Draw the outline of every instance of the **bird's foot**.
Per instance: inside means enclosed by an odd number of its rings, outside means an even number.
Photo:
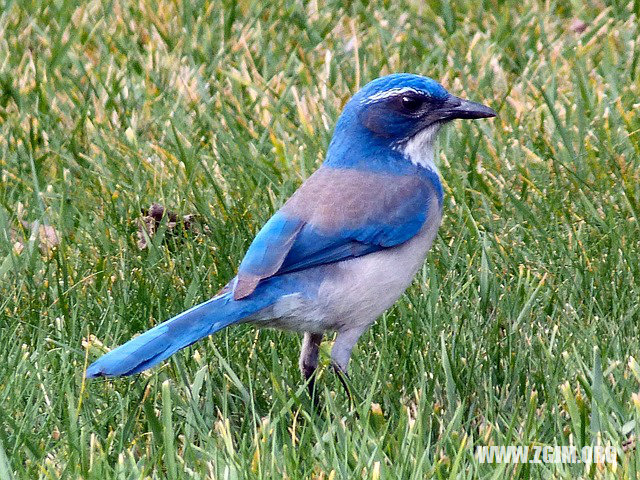
[[[307,384],[307,390],[313,406],[316,411],[319,415],[323,407],[322,406],[319,393],[316,389],[316,371],[315,369],[309,373],[305,371],[304,374]]]
[[[351,393],[351,389],[348,382],[350,379],[348,373],[341,366],[334,362],[332,362],[332,366],[346,393],[349,401],[349,405],[353,407],[353,398]]]

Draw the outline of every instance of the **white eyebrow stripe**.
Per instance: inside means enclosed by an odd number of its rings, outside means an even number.
[[[419,90],[412,87],[397,87],[393,88],[379,92],[368,97],[363,100],[362,103],[371,103],[387,98],[400,95],[409,92],[421,95],[425,95],[425,92]]]

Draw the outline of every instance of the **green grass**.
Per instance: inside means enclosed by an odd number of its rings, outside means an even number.
[[[621,443],[640,428],[639,336],[640,304],[640,55],[639,2],[402,1],[337,2],[167,1],[2,1],[0,10],[0,478],[208,478],[416,479],[421,478],[639,478],[640,451],[622,452]],[[299,336],[245,326],[229,329],[176,355],[163,366],[131,379],[83,382],[86,362],[168,317],[210,296],[230,279],[256,231],[322,160],[341,107],[360,86],[379,75],[399,71],[423,73],[439,80],[454,93],[489,104],[500,112],[496,120],[453,123],[441,136],[438,156],[445,188],[444,221],[428,261],[405,296],[364,335],[353,353],[350,382],[356,398],[351,407],[328,365],[329,341],[323,345],[319,384],[326,402],[320,416],[314,413],[297,369]],[[587,445],[595,441],[617,446],[619,465],[482,465],[474,457],[475,445]],[[136,232],[141,209],[156,201],[181,214],[194,213],[209,230],[165,240],[162,228],[147,251],[138,250]],[[54,226],[61,243],[47,253],[20,220]]]

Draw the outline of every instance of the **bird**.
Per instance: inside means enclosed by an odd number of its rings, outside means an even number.
[[[440,226],[443,212],[443,188],[435,161],[435,140],[442,126],[455,119],[476,119],[494,117],[497,113],[490,107],[455,96],[432,78],[410,73],[395,73],[374,79],[359,90],[345,105],[338,119],[324,160],[320,166],[261,228],[250,245],[233,278],[212,298],[177,315],[105,354],[88,367],[85,374],[86,378],[127,376],[139,373],[162,362],[178,351],[231,325],[249,323],[261,328],[275,328],[302,333],[299,367],[312,395],[319,358],[319,348],[325,334],[336,334],[329,360],[344,385],[352,350],[360,337],[405,291],[424,262]]]

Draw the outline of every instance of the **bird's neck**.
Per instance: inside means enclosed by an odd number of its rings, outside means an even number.
[[[414,165],[435,171],[437,173],[437,168],[435,164],[435,143],[437,135],[441,127],[441,124],[435,124],[419,132],[406,141],[398,143],[393,147]]]
[[[442,204],[443,194],[443,189],[434,159],[434,142],[429,140],[435,139],[436,132],[421,132],[408,142],[390,145],[387,139],[374,139],[368,138],[364,141],[353,141],[353,138],[361,138],[363,137],[339,138],[334,137],[328,151],[324,166],[337,169],[352,169],[385,174],[390,176],[411,175],[417,175],[428,180],[437,193],[438,199]]]

